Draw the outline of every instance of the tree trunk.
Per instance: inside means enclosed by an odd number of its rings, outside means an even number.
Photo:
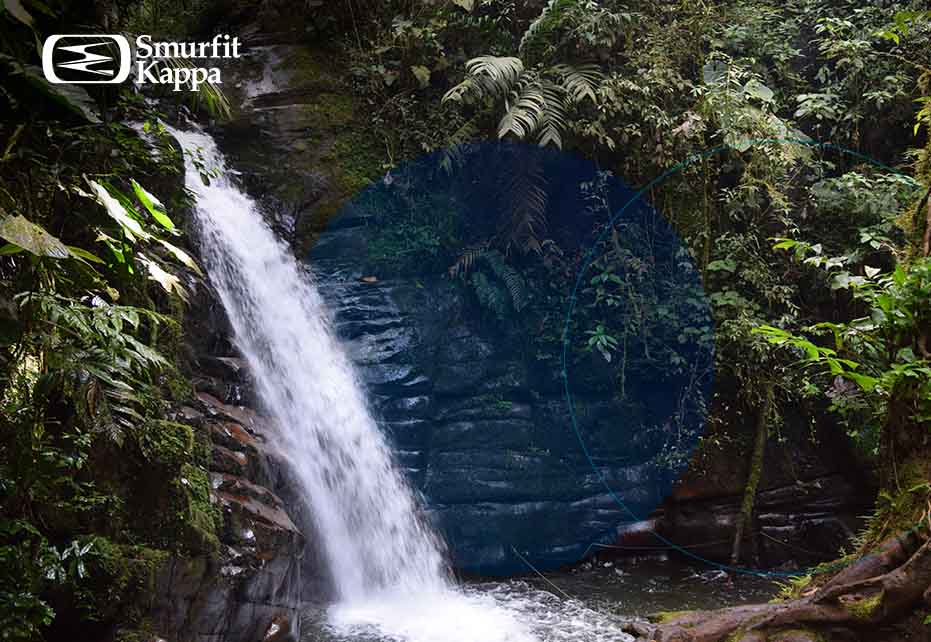
[[[769,420],[772,409],[774,392],[772,383],[767,383],[764,390],[764,396],[758,417],[754,447],[751,455],[750,466],[740,512],[737,518],[730,562],[733,567],[739,564],[743,537],[747,525],[752,523],[752,518],[755,499],[762,473],[763,462],[769,427]]]

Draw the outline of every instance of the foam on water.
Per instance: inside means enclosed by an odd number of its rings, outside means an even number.
[[[631,642],[634,638],[621,630],[628,618],[594,609],[579,600],[556,595],[519,581],[466,586],[442,593],[403,596],[391,595],[373,599],[364,604],[338,605],[330,609],[325,628],[333,641],[432,642]]]

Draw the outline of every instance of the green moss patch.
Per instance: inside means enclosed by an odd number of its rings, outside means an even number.
[[[861,620],[870,620],[876,612],[881,607],[883,594],[880,592],[863,599],[853,600],[849,600],[842,602],[843,608],[849,612],[855,617]]]
[[[170,556],[169,552],[144,546],[120,544],[103,537],[97,537],[85,558],[87,567],[87,575],[84,581],[80,582],[76,591],[76,603],[83,620],[91,622],[114,621],[133,627],[141,626],[153,605],[156,593],[155,587],[158,571]]]
[[[181,525],[183,534],[182,542],[193,551],[210,552],[216,550],[219,545],[218,532],[222,524],[222,516],[218,507],[210,502],[210,481],[207,472],[202,468],[188,464],[182,466],[181,472],[175,483],[180,492],[181,502],[176,516]]]
[[[660,611],[650,615],[649,619],[653,622],[660,624],[665,624],[677,619],[695,613],[691,610],[681,610],[675,611]]]

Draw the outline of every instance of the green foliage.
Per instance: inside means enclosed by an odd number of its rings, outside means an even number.
[[[467,78],[447,92],[443,102],[471,101],[477,103],[503,100],[508,105],[499,123],[497,134],[500,139],[511,135],[521,140],[535,138],[542,147],[551,144],[559,148],[563,146],[562,133],[567,127],[569,110],[587,100],[595,101],[597,87],[603,77],[596,66],[560,64],[545,68],[525,68],[520,58],[508,57],[481,56],[466,63]]]
[[[186,197],[181,182],[181,155],[145,98],[129,89],[86,92],[74,85],[48,85],[34,65],[39,24],[67,33],[75,29],[58,21],[57,10],[27,0],[21,4],[37,21],[12,27],[4,15],[0,21],[0,73],[6,74],[0,98],[6,117],[0,125],[0,239],[0,337],[0,625],[5,639],[31,641],[46,637],[55,617],[131,627],[146,617],[155,569],[171,551],[210,551],[216,530],[215,509],[206,504],[206,451],[190,427],[163,421],[176,393],[184,389],[179,364],[177,334],[188,283],[202,274],[179,240]],[[143,494],[157,494],[158,500],[139,506]],[[140,132],[119,123],[144,122]],[[154,522],[171,530],[148,527]]]
[[[743,0],[712,6],[690,3],[643,5],[571,0],[549,0],[539,9],[514,10],[509,3],[462,3],[449,9],[393,7],[361,27],[387,71],[397,73],[386,100],[405,100],[402,129],[430,141],[429,150],[445,139],[456,146],[445,154],[447,168],[467,163],[468,141],[478,135],[528,139],[581,152],[634,185],[645,185],[687,159],[685,166],[644,195],[654,208],[672,220],[699,268],[715,315],[714,339],[721,417],[712,419],[739,429],[761,404],[766,387],[775,385],[777,428],[781,406],[796,405],[817,414],[834,378],[806,367],[801,377],[792,356],[755,329],[765,325],[796,333],[825,321],[860,318],[869,302],[851,292],[867,268],[889,275],[907,235],[919,232],[900,225],[903,212],[915,195],[915,181],[861,162],[862,158],[807,143],[826,138],[900,167],[908,157],[909,136],[926,122],[930,31],[920,3],[886,7],[801,0],[775,5]],[[474,225],[439,242],[453,276],[461,276],[488,309],[504,313],[511,297],[482,257],[497,249],[533,292],[523,314],[529,318],[543,301],[563,308],[567,273],[577,269],[576,249],[552,232],[545,174],[531,166],[501,173],[503,210],[493,231]],[[616,257],[607,238],[571,330],[580,347],[608,358],[622,371],[631,354],[665,355],[674,365],[680,333],[689,328],[687,307],[669,311],[677,331],[657,338],[642,333],[655,319],[655,301],[643,291],[624,289],[636,271]],[[874,452],[882,408],[858,392],[827,396],[863,449]],[[543,362],[562,336],[559,321],[549,320],[533,333]],[[797,261],[789,254],[770,251],[770,237],[808,242],[820,250]],[[410,229],[407,240],[436,248],[429,231]],[[428,88],[405,70],[419,65],[430,70]],[[437,106],[429,102],[444,78],[449,88]],[[417,29],[422,46],[400,36]],[[841,351],[830,359],[859,360]],[[389,76],[372,77],[384,89]],[[817,267],[833,270],[827,279]]]
[[[374,187],[361,196],[357,205],[372,215],[378,231],[368,247],[369,258],[381,273],[415,273],[432,267],[441,271],[446,262],[446,254],[456,242],[461,224],[454,216],[454,204],[448,201],[448,195],[436,194],[423,198],[423,194],[409,193],[402,188],[383,193],[380,187]]]
[[[799,599],[811,584],[814,576],[809,573],[800,575],[792,576],[783,581],[778,581],[779,591],[773,601],[784,602]]]
[[[905,390],[914,398],[913,420],[918,423],[931,423],[931,362],[921,339],[923,330],[931,314],[931,260],[924,259],[888,272],[865,265],[863,276],[852,275],[844,268],[850,257],[831,258],[821,261],[820,248],[782,239],[775,247],[791,250],[811,264],[822,266],[834,274],[832,284],[835,289],[849,291],[854,300],[861,302],[866,314],[841,323],[824,321],[802,328],[799,334],[765,324],[758,331],[774,344],[793,348],[802,357],[804,366],[814,368],[824,380],[824,394],[832,401],[832,407],[846,417],[852,436],[877,454],[879,434],[885,419],[890,401]],[[831,339],[829,347],[815,341],[827,335]]]
[[[461,276],[471,287],[482,307],[494,313],[498,319],[503,321],[512,318],[528,304],[527,286],[523,278],[515,268],[507,264],[503,255],[497,250],[484,249],[478,252],[468,253],[450,268],[450,275]]]

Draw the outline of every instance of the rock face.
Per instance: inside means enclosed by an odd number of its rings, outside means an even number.
[[[756,500],[753,523],[744,544],[744,550],[750,552],[756,564],[764,568],[783,565],[805,568],[833,558],[861,526],[861,516],[867,512],[876,493],[869,482],[856,476],[841,435],[823,428],[816,434],[821,443],[813,445],[804,434],[770,445],[764,462],[762,482]],[[686,548],[689,552],[717,561],[728,561],[743,492],[742,484],[747,475],[747,450],[738,450],[738,458],[715,457],[705,466],[692,468],[677,485],[655,516],[658,530],[671,541]]]
[[[275,622],[287,622],[290,630],[299,635],[299,607],[305,582],[302,576],[302,558],[306,540],[292,520],[284,503],[274,490],[286,485],[287,479],[268,446],[268,420],[246,407],[229,405],[207,392],[198,392],[195,404],[182,409],[184,421],[208,433],[212,442],[211,483],[211,502],[220,508],[224,525],[219,533],[220,547],[216,554],[195,558],[173,557],[159,572],[156,583],[156,608],[152,618],[155,629],[168,639],[179,642],[231,642],[260,640]],[[234,381],[227,380],[229,390],[235,390]],[[239,367],[234,370],[240,377],[244,371]]]
[[[364,228],[343,220],[321,236],[309,259],[319,280],[321,291],[332,307],[336,331],[345,340],[372,401],[373,410],[395,446],[398,459],[413,484],[423,492],[431,517],[449,542],[454,565],[471,573],[510,574],[528,571],[522,556],[537,566],[556,566],[580,559],[594,543],[612,543],[619,525],[630,519],[611,496],[582,453],[569,423],[559,382],[551,371],[536,369],[492,332],[484,332],[474,321],[476,315],[456,284],[439,275],[412,279],[366,280],[362,260],[366,235]],[[659,481],[636,459],[637,453],[609,453],[602,450],[601,472],[635,514],[649,511],[661,501]],[[580,428],[585,434],[598,433],[619,415],[608,395],[592,393],[578,400]]]

